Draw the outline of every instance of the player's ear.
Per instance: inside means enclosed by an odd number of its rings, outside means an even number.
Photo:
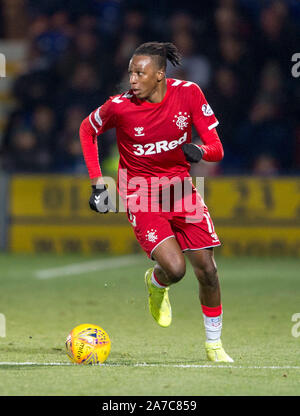
[[[157,78],[158,82],[160,82],[164,79],[165,75],[165,71],[161,69],[162,70],[158,70],[157,73]]]

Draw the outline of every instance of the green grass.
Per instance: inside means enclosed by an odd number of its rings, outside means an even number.
[[[222,338],[225,348],[235,361],[232,365],[224,364],[224,368],[206,361],[203,345],[205,340],[202,315],[198,298],[198,284],[189,266],[184,279],[169,290],[173,313],[173,322],[170,328],[160,328],[149,314],[143,279],[144,271],[151,262],[145,257],[141,257],[136,264],[108,270],[42,280],[35,278],[35,271],[92,260],[88,257],[43,255],[37,256],[1,254],[0,259],[0,312],[6,316],[6,338],[0,338],[0,362],[20,363],[24,362],[45,363],[70,363],[65,353],[64,341],[69,331],[78,324],[88,322],[100,325],[109,333],[112,343],[112,349],[105,366],[88,366],[68,365],[60,366],[0,364],[0,395],[63,395],[96,395],[101,396],[122,395],[172,395],[176,396],[193,395],[299,395],[300,391],[300,339],[292,336],[292,314],[300,312],[299,295],[300,291],[299,272],[299,261],[291,258],[251,258],[217,258],[222,291],[222,300],[224,313]],[[176,367],[177,364],[210,366],[201,368],[185,367]],[[153,366],[133,366],[138,363],[156,364]]]

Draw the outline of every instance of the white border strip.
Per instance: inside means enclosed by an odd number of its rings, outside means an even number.
[[[140,255],[130,255],[124,256],[113,257],[106,259],[96,260],[87,262],[75,263],[59,267],[52,268],[34,271],[34,276],[38,279],[44,280],[47,279],[72,275],[78,275],[84,273],[92,272],[101,270],[105,270],[132,265],[145,261],[145,258]]]
[[[91,119],[92,112],[89,116],[89,119],[90,123],[94,129],[97,134],[98,132],[98,130],[94,124],[93,125],[92,118]]]
[[[300,370],[300,366],[247,366],[227,364],[170,364],[165,364],[135,363],[131,364],[129,363],[106,363],[102,364],[99,364],[99,366],[110,367],[158,367],[181,368],[220,368],[243,369],[257,369],[284,370],[291,369]],[[70,363],[66,362],[47,362],[43,363],[33,362],[0,362],[0,367],[3,366],[76,366],[77,364]]]
[[[221,246],[221,243],[218,243],[218,244],[205,247],[197,248],[187,248],[182,250],[183,252],[188,251],[196,251],[205,249],[212,248],[216,247]]]
[[[102,126],[102,120],[100,116],[100,112],[101,106],[96,110],[94,117],[95,117],[95,119],[100,126]]]
[[[208,129],[208,130],[212,130],[214,128],[219,125],[219,121],[216,121],[216,122],[209,126]]]

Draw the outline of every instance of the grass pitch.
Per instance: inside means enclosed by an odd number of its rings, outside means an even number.
[[[224,315],[222,339],[225,349],[236,361],[232,364],[219,364],[206,361],[204,346],[205,338],[202,315],[198,298],[198,284],[189,265],[185,278],[169,290],[173,313],[173,322],[169,328],[160,328],[149,314],[143,276],[145,271],[152,263],[144,255],[124,261],[103,258],[104,263],[93,266],[90,262],[98,259],[78,256],[24,255],[1,254],[0,259],[0,311],[6,318],[6,336],[0,338],[0,395],[16,396],[57,396],[90,395],[102,396],[161,395],[165,396],[240,395],[300,395],[300,339],[292,335],[292,315],[300,312],[299,295],[300,291],[299,272],[299,261],[295,259],[216,258],[221,282]],[[112,342],[111,353],[105,365],[98,366],[71,365],[65,353],[65,338],[71,329],[80,323],[92,323],[102,326],[108,333]],[[74,264],[81,263],[74,268],[63,268]]]

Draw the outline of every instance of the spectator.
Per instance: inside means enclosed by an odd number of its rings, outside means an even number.
[[[81,170],[81,154],[77,145],[79,123],[90,111],[103,103],[111,92],[118,93],[129,89],[127,68],[128,60],[139,43],[152,40],[173,41],[183,54],[182,66],[178,68],[167,66],[167,76],[194,81],[204,90],[210,104],[220,122],[218,129],[225,151],[225,157],[220,164],[206,166],[205,162],[193,167],[196,174],[216,175],[222,173],[286,174],[300,171],[299,120],[300,115],[298,107],[300,92],[298,79],[291,77],[291,56],[298,51],[299,27],[299,7],[291,0],[248,1],[244,0],[219,0],[200,4],[188,0],[183,4],[179,0],[162,2],[158,5],[136,1],[125,2],[93,0],[85,3],[80,0],[65,0],[64,5],[59,0],[39,1],[27,0],[30,23],[28,30],[28,54],[23,71],[11,88],[17,105],[8,117],[1,146],[2,166],[10,171],[23,169],[27,171]],[[115,140],[113,132],[108,132],[101,136],[100,155],[104,167],[106,158],[111,171],[115,169],[114,146]]]
[[[274,176],[278,174],[279,172],[278,160],[273,156],[268,154],[261,154],[254,160],[253,164],[253,168],[252,172],[254,175],[263,176]]]
[[[85,108],[79,105],[75,105],[68,108],[65,113],[65,118],[62,127],[62,133],[55,138],[56,144],[56,150],[55,170],[61,172],[74,172],[78,173],[82,172],[86,172],[84,161],[82,156],[82,152],[80,152],[80,147],[77,146],[78,141],[79,128],[83,118],[85,117]]]
[[[57,123],[56,116],[53,110],[48,106],[42,105],[37,106],[32,114],[31,127],[32,131],[36,138],[40,152],[41,153],[49,154],[49,161],[47,164],[50,169],[53,164],[55,157],[55,144],[57,133]]]
[[[40,104],[39,106],[31,112],[16,112],[11,118],[4,136],[4,140],[2,148],[3,156],[3,167],[9,170],[26,171],[50,171],[53,167],[53,161],[55,157],[55,151],[56,125],[55,114],[51,108]],[[32,151],[32,166],[30,163],[30,154]]]
[[[182,79],[186,79],[193,82],[197,83],[201,88],[205,89],[208,85],[210,80],[211,74],[211,67],[209,61],[207,57],[196,52],[196,48],[195,41],[193,37],[189,32],[185,31],[175,31],[172,42],[176,45],[182,55],[182,64],[179,69],[168,64],[167,69],[167,76],[174,78]]]
[[[292,161],[292,155],[294,139],[291,129],[282,116],[280,112],[280,107],[266,97],[258,96],[251,110],[248,118],[243,122],[237,130],[236,139],[236,144],[237,158],[240,163],[240,169],[244,172],[248,170],[252,172],[255,166],[257,159],[263,156],[273,160],[274,164],[279,173],[290,172]]]
[[[86,168],[82,154],[81,145],[80,147],[80,142],[76,136],[71,136],[73,137],[67,136],[69,137],[65,137],[61,154],[58,162],[55,169],[59,172],[68,173],[73,173],[80,174],[82,173],[87,174]]]
[[[259,16],[258,29],[256,44],[256,58],[263,66],[266,62],[266,60],[272,60],[278,62],[285,78],[290,76],[290,63],[292,54],[298,50],[298,45],[299,33],[293,25],[291,25],[288,19],[288,12],[287,5],[283,2],[279,1],[271,2],[271,4],[267,7],[263,8]]]
[[[105,83],[107,82],[109,61],[101,41],[102,41],[101,37],[95,31],[87,30],[83,30],[76,33],[72,42],[67,50],[56,62],[55,69],[59,77],[63,82],[67,81],[74,68],[80,63],[86,63],[93,67],[93,70],[97,72],[99,88],[105,88]]]
[[[243,105],[242,90],[240,81],[233,70],[226,66],[220,66],[215,72],[210,87],[207,92],[207,98],[219,122],[218,131],[222,140],[223,145],[226,156],[222,161],[222,165],[224,172],[235,173],[236,162],[235,157],[235,141],[234,141],[236,126],[246,117],[247,109]]]
[[[47,172],[51,167],[51,161],[49,152],[45,152],[44,149],[39,147],[37,138],[31,130],[26,130],[22,129],[17,131],[12,135],[12,139],[4,154],[3,161],[3,168],[9,172],[23,172],[27,173],[38,172]]]
[[[219,39],[225,36],[236,36],[240,34],[240,22],[239,17],[235,9],[231,3],[231,6],[228,5],[219,7],[216,9],[214,17],[215,19],[215,28]]]
[[[66,80],[66,85],[61,87],[61,89],[57,95],[55,106],[57,112],[64,116],[65,112],[70,106],[77,105],[83,105],[87,113],[98,106],[103,102],[105,97],[101,88],[101,78],[92,65],[88,63],[79,61],[72,71],[68,80]]]
[[[22,73],[14,82],[12,88],[12,93],[17,100],[21,109],[29,110],[40,104],[52,105],[56,94],[57,93],[56,88],[58,81],[55,73],[48,69],[47,63],[43,62],[41,57],[38,52],[33,64],[28,66],[27,70]]]
[[[226,66],[233,71],[239,83],[243,88],[244,106],[247,107],[252,100],[254,92],[257,86],[256,81],[258,72],[258,68],[246,47],[246,44],[237,37],[231,36],[221,37],[218,46],[217,53],[214,64],[214,68],[220,65]]]
[[[251,40],[252,23],[250,19],[246,17],[238,1],[233,1],[219,1],[218,6],[215,10],[211,18],[211,22],[209,22],[207,30],[208,34],[206,41],[210,46],[208,53],[211,58],[214,59],[213,49],[210,45],[216,45],[220,42],[222,38],[238,37],[243,42],[247,42],[250,47],[249,40]]]
[[[34,37],[31,40],[34,47],[39,51],[41,55],[47,62],[50,67],[66,50],[69,42],[72,35],[72,29],[69,23],[68,17],[67,13],[63,11],[59,11],[52,16],[48,18],[45,24],[44,30],[40,30],[40,33],[36,33]]]
[[[193,33],[197,33],[197,25],[195,20],[191,13],[190,13],[186,11],[179,10],[174,12],[173,13],[170,18],[169,21],[168,33],[172,36],[174,36],[175,32],[184,33],[189,32]]]
[[[275,103],[281,108],[281,112],[286,118],[288,115],[286,111],[288,108],[288,102],[286,92],[287,92],[284,87],[283,79],[279,64],[276,62],[268,61],[264,66],[261,71],[259,88],[260,86],[259,94],[269,100]]]

